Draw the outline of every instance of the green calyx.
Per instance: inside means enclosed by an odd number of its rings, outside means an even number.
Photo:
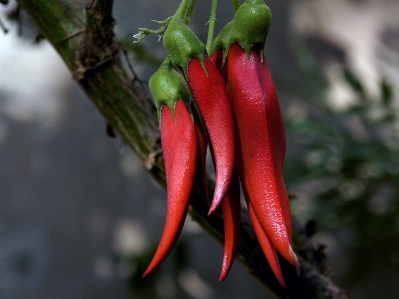
[[[192,15],[195,2],[195,0],[182,0],[165,33],[164,32],[163,42],[165,49],[166,49],[173,64],[181,68],[187,77],[188,64],[192,58],[198,58],[204,66],[205,65],[204,58],[206,54],[206,48],[205,46],[191,29],[187,26],[188,18]]]
[[[187,84],[185,80],[178,69],[174,66],[169,58],[166,58],[165,60],[159,68],[151,77],[149,81],[149,87],[153,96],[154,97],[158,113],[159,124],[160,123],[161,109],[163,105],[167,105],[170,109],[174,118],[175,118],[175,108],[177,100],[181,100],[185,102],[188,109],[191,113],[191,107],[190,103],[191,99],[191,93]]]
[[[251,48],[255,46],[259,47],[263,49],[265,45],[268,34],[271,24],[272,16],[271,11],[263,0],[247,0],[238,8],[234,21],[234,25],[231,31],[229,45],[235,42],[237,42],[244,48],[248,55],[250,55]]]
[[[225,25],[225,26],[219,34],[215,39],[213,43],[212,52],[213,53],[219,50],[227,51],[229,47],[230,37],[234,25],[234,21],[230,21],[230,22]]]
[[[168,53],[173,64],[179,66],[183,69],[186,75],[189,61],[193,58],[198,58],[204,65],[204,56],[206,53],[206,49],[204,45],[190,28],[182,22],[178,22],[176,23],[170,24],[167,30],[164,35],[163,42],[164,46]]]
[[[231,33],[234,25],[234,21],[230,21],[230,22],[225,25],[225,26],[219,34],[214,40],[212,49],[211,54],[219,50],[223,50],[223,64],[224,64],[227,57],[229,46],[230,48],[231,42],[230,44],[231,37]]]

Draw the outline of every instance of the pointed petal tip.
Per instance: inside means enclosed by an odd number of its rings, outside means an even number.
[[[227,276],[230,270],[231,264],[229,268],[227,265],[223,264],[221,273],[219,279],[218,278],[218,283],[223,282]]]
[[[220,278],[219,276],[218,283],[219,283],[223,282],[226,277],[226,275],[222,273],[221,272]]]
[[[212,203],[209,210],[208,215],[209,216],[215,212],[219,207],[221,203],[222,202],[216,202],[218,201],[214,199],[212,202]]]
[[[280,267],[278,264],[278,268],[274,268],[274,270],[272,267],[272,270],[277,280],[283,288],[286,288],[286,284]]]
[[[297,276],[300,276],[301,273],[300,266],[299,260],[296,266],[295,264],[296,268]]]
[[[153,259],[145,271],[142,275],[141,277],[144,278],[151,274],[160,266],[162,262],[154,262],[154,259]]]
[[[300,273],[300,264],[299,260],[297,256],[290,245],[289,250],[290,255],[294,261],[293,265],[296,267],[297,274],[299,277]]]
[[[284,279],[282,276],[281,278],[277,278],[279,282],[283,288],[286,288],[286,284]]]
[[[232,267],[234,260],[235,255],[235,251],[234,249],[234,253],[227,253],[225,252],[223,259],[222,269],[220,275],[218,282],[219,283],[225,280],[229,273]]]
[[[301,272],[299,263],[296,267],[297,275],[300,276]]]
[[[208,212],[207,216],[211,216],[213,214],[214,210],[211,208],[213,207],[211,207]]]
[[[219,187],[217,183],[217,185],[215,188],[215,190],[212,201],[211,206],[209,211],[208,216],[215,212],[222,204],[227,194],[228,189],[229,188],[225,187],[230,185],[219,185]]]
[[[145,278],[147,276],[152,272],[147,269],[142,275],[141,278]]]
[[[276,260],[277,264],[273,267],[270,265],[275,276],[278,281],[283,288],[286,288],[286,284],[280,267],[277,257],[276,255]]]

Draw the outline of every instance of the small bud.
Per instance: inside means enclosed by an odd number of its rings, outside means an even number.
[[[234,25],[231,34],[230,44],[237,42],[245,49],[249,56],[252,47],[257,46],[263,49],[265,45],[269,30],[271,25],[272,15],[270,10],[263,0],[248,0],[244,3],[243,3],[237,11],[234,21]]]
[[[190,102],[191,97],[191,93],[187,84],[180,72],[171,62],[168,57],[162,64],[158,70],[151,77],[149,81],[149,86],[152,94],[155,100],[158,112],[158,117],[160,117],[160,109],[163,104],[165,104],[169,107],[172,112],[173,117],[175,112],[175,107],[176,101],[180,99],[186,104],[187,108],[191,107]]]
[[[185,74],[187,74],[187,69],[189,61],[194,57],[199,59],[203,64],[206,51],[205,46],[190,28],[182,23],[180,24],[171,24],[167,30],[164,35],[163,42],[173,64],[179,66],[183,68]]]

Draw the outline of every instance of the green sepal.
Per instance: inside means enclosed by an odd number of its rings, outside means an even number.
[[[219,34],[214,40],[211,54],[215,53],[216,51],[221,50],[223,51],[223,61],[222,65],[224,65],[225,61],[226,61],[229,48],[231,44],[231,33],[234,25],[234,21],[230,21],[230,22],[225,25],[225,26]]]
[[[191,29],[186,25],[182,22],[171,23],[163,36],[163,42],[164,46],[168,53],[170,58],[174,65],[181,67],[183,70],[185,75],[187,75],[188,64],[192,58],[196,58],[200,60],[206,72],[204,58],[206,54],[206,50],[205,46]]]
[[[174,119],[176,122],[175,113],[175,108],[177,100],[182,100],[186,105],[191,115],[192,114],[191,107],[191,102],[192,96],[189,88],[184,78],[178,68],[173,65],[169,57],[164,61],[159,68],[151,77],[149,81],[149,88],[155,100],[158,116],[159,123],[161,123],[161,113],[162,105],[167,105],[171,111]]]
[[[233,28],[230,35],[230,45],[237,42],[244,48],[249,58],[250,52],[253,47],[259,47],[262,51],[265,45],[269,30],[271,25],[272,15],[271,11],[263,0],[246,0],[237,11],[235,16]]]

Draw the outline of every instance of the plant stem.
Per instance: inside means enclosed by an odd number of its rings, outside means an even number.
[[[232,0],[235,11],[237,11],[240,6],[241,5],[239,0]]]
[[[188,21],[188,13],[189,13],[191,14],[194,6],[195,1],[191,0],[182,0],[178,8],[169,25],[177,24],[182,22],[186,24]],[[188,12],[188,8],[190,11],[190,12]]]
[[[194,8],[196,1],[197,0],[191,0],[188,4],[186,12],[186,16],[187,20],[186,24],[188,23],[189,19],[193,14],[194,12]]]
[[[214,32],[216,20],[216,14],[217,4],[217,0],[212,0],[211,14],[208,23],[209,25],[208,34],[206,47],[208,55],[211,55],[212,48],[213,44],[214,36]]]

